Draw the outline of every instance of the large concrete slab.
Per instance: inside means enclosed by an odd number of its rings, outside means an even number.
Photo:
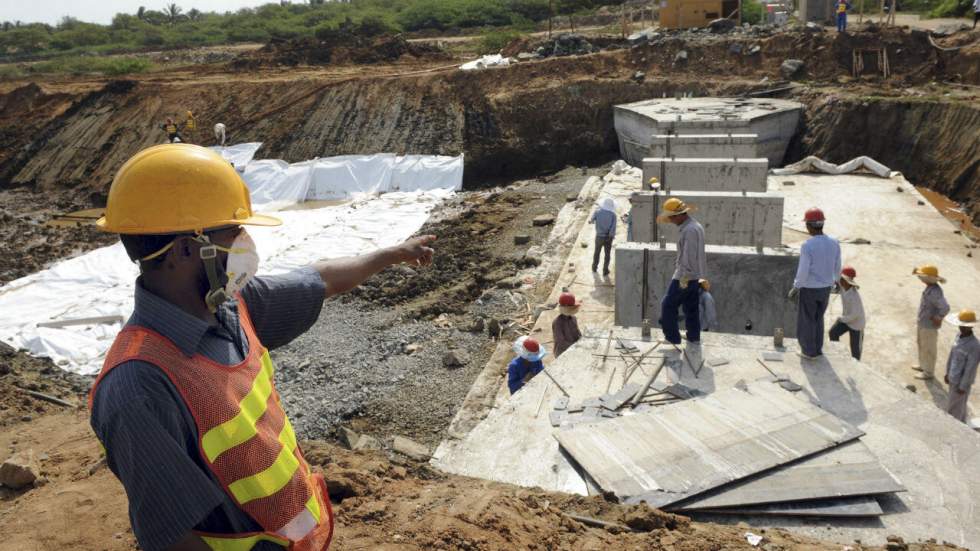
[[[843,420],[769,382],[756,382],[745,387],[720,390],[708,396],[684,401],[643,412],[606,421],[577,425],[554,435],[559,443],[602,489],[629,503],[645,502],[654,507],[663,507],[709,490],[858,438],[862,432]]]
[[[767,192],[767,179],[768,161],[763,158],[745,159],[723,158],[660,158],[653,157],[642,159],[644,189],[649,188],[650,177],[657,177],[662,189],[673,191],[756,192]]]
[[[798,255],[786,249],[764,248],[761,253],[754,248],[718,246],[707,245],[706,250],[708,275],[716,305],[721,332],[773,336],[775,328],[782,328],[786,337],[796,337],[796,304],[786,298],[792,285],[798,262]],[[620,326],[639,327],[646,318],[656,327],[660,315],[660,303],[673,275],[676,256],[676,244],[668,244],[662,250],[659,245],[628,243],[616,247],[614,259],[618,268],[615,281],[615,323]],[[644,264],[647,268],[644,277]]]
[[[757,134],[682,134],[680,135],[658,135],[652,137],[648,157],[723,158],[727,157],[742,158],[758,158]]]
[[[732,523],[745,522],[757,527],[783,527],[807,535],[852,544],[857,538],[867,545],[883,545],[887,535],[896,534],[911,542],[932,538],[980,549],[980,470],[980,439],[972,430],[870,367],[837,350],[829,350],[820,361],[799,360],[795,340],[787,340],[788,351],[783,362],[770,362],[771,367],[803,386],[801,395],[866,432],[861,439],[908,491],[879,500],[885,514],[877,520],[814,523],[780,517],[703,515],[712,521]],[[548,416],[552,404],[563,395],[547,378],[540,375],[514,396],[501,399],[487,417],[462,439],[444,441],[435,453],[433,464],[444,471],[533,487],[586,494],[588,487],[558,448]],[[602,361],[609,329],[613,329],[613,337],[625,338],[645,351],[655,343],[640,338],[640,329],[610,328],[595,330],[549,365],[549,371],[570,394],[573,403],[603,394],[611,379],[613,393],[621,387],[624,363],[617,358]],[[703,336],[704,356],[710,360],[723,359],[728,362],[717,367],[708,362],[696,379],[689,371],[661,374],[706,393],[730,388],[741,380],[752,381],[769,374],[756,362],[763,352],[772,350],[772,338],[711,333]],[[647,377],[653,372],[650,367],[643,366]]]
[[[771,166],[781,166],[789,141],[796,132],[803,105],[793,101],[773,99],[729,98],[681,98],[677,99],[652,99],[614,107],[614,123],[619,139],[621,157],[633,166],[640,167],[643,158],[648,156],[653,136],[671,134],[757,134],[758,155],[767,158]]]
[[[704,226],[706,245],[754,246],[760,244],[766,247],[776,247],[782,243],[783,209],[784,200],[781,194],[770,192],[761,193],[717,192],[673,192],[668,195],[661,192],[638,192],[630,196],[632,227],[629,241],[644,243],[658,243],[662,236],[669,243],[676,243],[678,236],[677,226],[669,223],[659,225],[655,220],[663,202],[670,197],[676,197],[696,208],[693,216]]]

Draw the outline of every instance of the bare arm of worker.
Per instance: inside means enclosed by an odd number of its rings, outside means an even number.
[[[434,251],[429,245],[435,241],[436,235],[425,235],[409,239],[399,245],[382,249],[361,256],[340,258],[316,262],[314,266],[326,285],[326,296],[328,297],[346,292],[356,287],[378,272],[389,266],[403,262],[420,266],[427,266],[432,263]]]
[[[167,551],[212,551],[211,547],[207,544],[197,535],[189,532],[182,540],[167,548]]]

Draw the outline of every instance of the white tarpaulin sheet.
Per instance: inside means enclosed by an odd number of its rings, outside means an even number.
[[[481,70],[489,67],[498,66],[507,66],[511,63],[511,59],[498,54],[493,54],[491,55],[485,55],[475,60],[465,63],[459,67],[460,69],[465,71],[474,70]]]
[[[815,156],[809,156],[800,161],[778,169],[774,169],[770,172],[775,175],[788,175],[811,172],[819,172],[836,175],[852,173],[858,171],[866,171],[880,177],[887,178],[891,177],[893,173],[888,167],[867,156],[861,156],[839,165],[825,161]]]
[[[361,254],[398,243],[414,234],[426,221],[432,209],[461,186],[462,157],[397,157],[391,154],[314,160],[291,165],[277,160],[244,161],[243,176],[250,188],[256,210],[277,210],[306,196],[315,183],[326,197],[349,200],[343,204],[314,209],[284,210],[275,214],[284,220],[282,227],[249,229],[261,255],[260,275],[280,273],[324,259]],[[64,369],[84,374],[95,374],[122,323],[79,325],[55,328],[37,327],[37,323],[117,315],[128,319],[133,307],[133,285],[138,271],[119,243],[61,262],[48,269],[0,286],[0,340],[36,356],[49,357]],[[255,147],[238,158],[253,154],[260,144],[241,144]]]

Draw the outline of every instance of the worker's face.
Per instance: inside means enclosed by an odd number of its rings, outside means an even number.
[[[195,240],[193,236],[182,236],[177,239],[175,245],[169,253],[168,266],[174,281],[192,281],[196,287],[202,300],[210,290],[210,286],[205,265],[200,256],[200,250],[205,244]],[[208,237],[213,244],[226,248],[230,248],[235,239],[242,230],[241,226],[233,226],[228,228],[207,232]],[[217,264],[216,269],[223,285],[226,279],[227,253],[218,249],[217,254]]]
[[[683,223],[686,218],[686,216],[687,215],[682,214],[678,215],[670,216],[669,219],[670,222],[676,225],[679,225]]]
[[[841,287],[845,290],[848,290],[852,288],[852,285],[845,280],[841,278],[840,283]]]
[[[964,337],[968,337],[973,334],[973,331],[971,327],[967,327],[961,326],[959,328],[960,332],[960,335]]]

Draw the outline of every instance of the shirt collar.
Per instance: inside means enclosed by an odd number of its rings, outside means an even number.
[[[171,341],[187,356],[192,356],[197,352],[200,342],[210,327],[208,323],[186,312],[175,305],[145,289],[140,278],[135,284],[134,312],[128,324],[141,326],[156,332]]]

